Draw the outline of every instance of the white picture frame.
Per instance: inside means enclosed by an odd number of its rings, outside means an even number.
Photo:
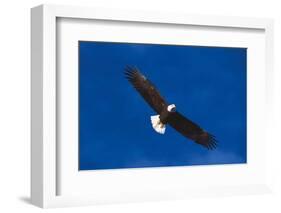
[[[52,207],[87,205],[99,203],[107,203],[150,200],[156,200],[175,199],[189,197],[223,195],[260,193],[269,192],[271,187],[270,161],[268,155],[258,174],[262,173],[263,178],[258,179],[254,184],[249,184],[249,181],[236,181],[233,185],[225,184],[206,187],[200,187],[199,183],[193,183],[194,188],[183,188],[173,185],[163,188],[165,181],[159,186],[161,190],[154,189],[150,191],[145,188],[141,193],[130,185],[131,191],[123,191],[124,197],[113,191],[113,186],[102,193],[100,188],[100,195],[90,195],[81,190],[80,194],[60,194],[58,185],[65,180],[60,178],[60,171],[64,164],[59,164],[58,159],[60,159],[57,142],[58,136],[57,128],[58,112],[58,99],[57,90],[59,82],[57,76],[58,25],[58,19],[68,19],[114,21],[120,23],[124,22],[137,23],[151,23],[168,27],[179,26],[195,26],[211,28],[222,28],[228,31],[237,30],[255,30],[263,32],[263,38],[257,42],[265,42],[262,56],[264,61],[261,75],[265,74],[266,78],[258,78],[266,86],[260,91],[265,94],[263,107],[268,113],[263,117],[266,124],[266,132],[259,133],[265,139],[260,146],[261,148],[251,152],[258,152],[263,162],[266,156],[265,147],[269,146],[272,119],[271,115],[273,82],[273,23],[272,19],[209,16],[197,15],[156,13],[150,12],[87,8],[83,7],[67,6],[42,5],[31,9],[31,39],[32,43],[31,50],[32,61],[31,65],[32,81],[32,110],[31,127],[32,131],[31,138],[31,199],[32,203],[43,208]],[[114,178],[121,174],[130,179],[130,175],[139,175],[154,178],[173,172],[178,174],[185,175],[185,167],[176,169],[170,168],[158,169],[145,169],[130,171],[121,169],[110,178]],[[210,173],[218,168],[202,168]],[[229,172],[235,168],[230,166]],[[239,167],[237,171],[245,169]],[[71,181],[67,186],[71,188]],[[197,175],[195,171],[194,178]]]

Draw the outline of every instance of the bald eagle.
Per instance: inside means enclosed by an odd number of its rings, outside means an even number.
[[[167,103],[153,84],[135,67],[126,66],[125,71],[125,75],[128,80],[150,106],[158,115],[151,116],[151,123],[153,128],[157,133],[164,134],[166,129],[166,124],[168,124],[172,127],[177,131],[187,138],[209,149],[213,149],[217,147],[217,142],[214,136],[203,129],[201,127],[185,117],[180,113],[176,109],[176,105]]]

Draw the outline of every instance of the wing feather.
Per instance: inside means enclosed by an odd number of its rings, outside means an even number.
[[[136,68],[127,66],[125,69],[125,75],[126,77],[133,86],[145,100],[154,110],[155,111],[160,114],[165,107],[167,107],[167,103],[153,84]]]
[[[168,122],[173,128],[186,137],[203,146],[207,148],[208,149],[215,149],[217,146],[217,142],[214,136],[204,130],[199,126],[190,120],[188,119],[178,112],[173,113],[170,117],[169,116]]]

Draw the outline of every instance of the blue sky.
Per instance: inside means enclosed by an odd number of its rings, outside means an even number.
[[[235,48],[140,44],[79,41],[79,170],[130,168],[169,166],[180,166],[220,164],[246,163],[246,70],[247,50],[243,48]],[[172,128],[168,126],[164,135],[156,133],[152,128],[149,117],[156,114],[133,88],[124,77],[124,67],[127,65],[137,66],[147,78],[151,80],[163,96],[169,103],[173,103],[177,106],[177,110],[215,136],[220,143],[216,150],[211,151],[187,139]]]

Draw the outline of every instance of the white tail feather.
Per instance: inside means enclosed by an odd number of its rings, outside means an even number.
[[[161,123],[159,116],[160,115],[154,115],[156,116],[151,116],[151,121],[153,129],[157,132],[161,134],[164,134],[165,132],[166,127],[165,124]]]

